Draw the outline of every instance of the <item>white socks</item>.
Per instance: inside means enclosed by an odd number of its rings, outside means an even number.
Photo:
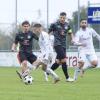
[[[76,67],[74,73],[74,80],[77,80],[79,74],[81,69],[78,68],[80,67]]]
[[[52,79],[57,79],[58,77],[58,76],[52,69],[48,68],[46,70],[47,74],[48,73],[54,78]]]
[[[27,70],[22,73],[22,77],[24,77],[30,74],[30,69],[28,68]]]
[[[46,72],[44,71],[45,80],[48,81],[49,81],[48,78],[48,76]]]

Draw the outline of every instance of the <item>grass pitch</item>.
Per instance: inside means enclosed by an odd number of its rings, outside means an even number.
[[[34,81],[32,85],[26,85],[22,83],[16,73],[16,70],[19,70],[19,68],[6,68],[0,67],[0,100],[100,100],[100,69],[95,69],[87,70],[83,78],[79,77],[77,81],[72,83],[66,82],[63,74],[61,69],[59,68],[56,72],[60,77],[61,81],[54,85],[51,79],[51,78],[48,79],[50,80],[49,82],[45,82],[43,73],[40,69],[36,69],[38,70],[32,72],[32,76],[34,77]],[[73,76],[74,70],[70,68],[69,70],[69,74],[72,76]]]

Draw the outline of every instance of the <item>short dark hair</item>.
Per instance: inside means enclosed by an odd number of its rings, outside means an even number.
[[[66,16],[66,13],[65,12],[61,12],[60,15],[61,16]]]
[[[42,27],[42,25],[38,23],[37,23],[33,25],[33,27],[37,27],[38,28]]]
[[[88,20],[86,18],[82,18],[81,20],[80,18],[80,22],[82,22],[84,20]]]
[[[30,27],[30,25],[29,21],[23,21],[22,23],[22,27],[24,25],[29,25]]]

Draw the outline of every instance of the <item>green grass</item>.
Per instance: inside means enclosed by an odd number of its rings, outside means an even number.
[[[34,76],[34,81],[32,85],[26,85],[21,82],[17,75],[15,71],[20,69],[18,68],[5,68],[1,67],[0,70],[0,100],[100,100],[100,69],[95,69],[87,70],[83,78],[79,77],[78,81],[73,83],[65,82],[65,79],[61,69],[59,69],[56,71],[59,75],[61,79],[61,81],[59,83],[55,84],[54,85],[51,79],[51,77],[49,82],[45,82],[43,74],[43,73],[39,68],[37,71],[33,71],[32,74],[33,78]],[[72,77],[74,71],[73,69],[69,69],[69,72]]]

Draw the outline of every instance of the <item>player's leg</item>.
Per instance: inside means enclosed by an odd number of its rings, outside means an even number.
[[[67,82],[73,82],[74,80],[74,79],[69,77],[68,70],[66,62],[66,58],[61,60],[62,68],[64,74]]]
[[[32,64],[32,68],[30,68],[34,70],[38,68],[40,61],[34,54],[30,54],[29,58],[28,56],[28,61]]]
[[[20,61],[21,68],[21,72],[16,71],[17,73],[21,79],[25,77],[28,73],[27,60],[26,54],[22,53],[24,52],[19,52],[19,56],[18,57]]]
[[[88,60],[89,60],[91,65],[93,65],[90,67],[94,68],[97,67],[98,63],[97,57],[95,53],[91,53],[93,54],[90,54]]]
[[[67,81],[73,81],[73,79],[69,78],[67,67],[66,60],[66,48],[64,48],[61,46],[55,46],[55,50],[57,54],[57,60],[58,64],[57,62],[58,66],[57,67],[60,65],[62,65],[62,70],[64,74]]]
[[[21,60],[19,54],[19,53],[18,51],[17,58],[20,65],[21,65]],[[16,72],[18,75],[21,80],[22,78],[21,73],[20,72],[16,70]]]
[[[75,67],[74,76],[74,80],[77,80],[78,76],[82,70],[83,67],[86,59],[86,55],[83,53],[79,53],[78,66]]]
[[[83,68],[83,72],[84,71],[87,69],[91,68],[95,68],[98,64],[98,62],[97,57],[95,53],[90,53],[92,54],[87,55],[87,58],[89,62],[89,65],[87,67]]]
[[[53,62],[54,58],[53,60],[53,56],[54,56],[52,52],[51,52],[48,60],[48,64],[47,67],[51,68],[51,66]],[[44,77],[47,82],[49,81],[48,76],[50,75],[48,73],[44,71]]]
[[[60,59],[62,54],[60,53],[62,53],[61,46],[55,46],[54,48],[57,55],[56,56],[55,61],[52,65],[51,68],[52,70],[56,70],[60,65],[60,60],[58,59]]]
[[[88,69],[97,67],[98,63],[97,57],[95,53],[93,52],[89,54],[85,57],[88,59],[89,63],[86,67],[82,67],[84,68],[82,69],[80,75],[83,76],[85,71]]]
[[[59,82],[59,78],[57,74],[49,67],[47,67],[49,63],[49,57],[47,57],[45,56],[42,60],[41,65],[42,63],[42,70],[44,71],[53,77],[55,84],[58,80]]]
[[[48,76],[49,75],[45,70],[44,73],[44,77],[47,82],[49,81]]]
[[[58,76],[52,69],[48,67],[43,63],[42,64],[42,70],[49,74],[50,75],[51,75],[54,80],[54,84],[55,83],[59,81],[59,77]]]
[[[60,51],[62,51],[60,55],[59,54],[60,57],[58,58],[62,60],[61,61],[62,69],[66,79],[66,81],[72,81],[74,80],[70,78],[68,72],[68,67],[66,61],[66,48],[60,48],[59,52]]]

